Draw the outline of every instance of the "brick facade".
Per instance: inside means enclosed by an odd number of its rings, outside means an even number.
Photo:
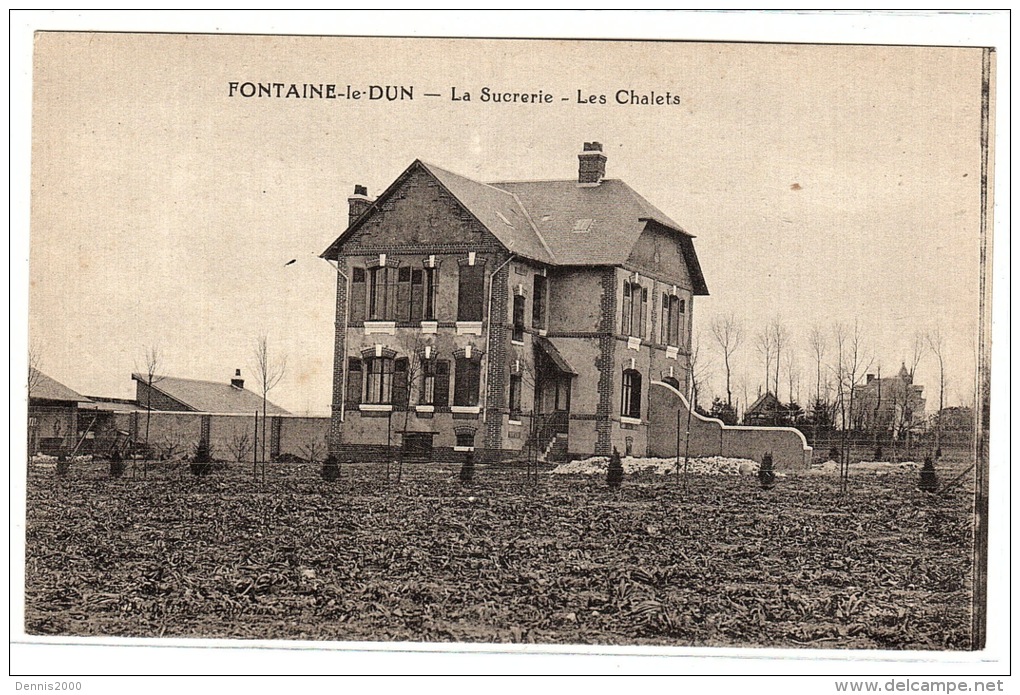
[[[430,434],[435,460],[461,460],[469,439],[480,462],[519,457],[529,447],[542,450],[553,446],[562,456],[609,455],[614,445],[643,453],[647,446],[647,422],[620,421],[623,364],[629,361],[643,375],[642,414],[649,410],[648,386],[668,364],[680,375],[689,347],[658,345],[662,289],[683,294],[689,308],[692,294],[708,292],[691,280],[676,228],[655,227],[637,210],[629,223],[637,228],[618,261],[552,263],[524,237],[554,217],[557,225],[580,234],[608,233],[610,225],[591,227],[585,211],[549,210],[553,213],[535,218],[514,194],[499,191],[504,184],[461,186],[466,180],[417,161],[362,213],[324,255],[338,264],[332,407],[328,449],[345,461],[394,456],[405,433],[416,433],[416,441]],[[621,333],[621,287],[627,276],[638,272],[649,291],[649,333],[636,346]],[[447,360],[449,402],[431,403],[422,399],[427,387],[413,357],[427,349],[434,359]],[[415,319],[414,269],[432,268],[435,314]],[[368,399],[368,363],[383,371],[403,361],[392,377],[373,372],[373,400],[350,404],[360,393]],[[380,379],[399,378],[401,398],[396,399]],[[477,405],[465,400],[464,384],[478,384]],[[351,357],[362,371],[353,382],[347,372]],[[410,286],[391,288],[392,269]],[[524,317],[515,327],[514,297]],[[510,411],[511,384],[515,390],[513,420]],[[591,238],[575,237],[582,249]],[[509,244],[506,234],[524,235]],[[480,310],[481,321],[466,318]],[[462,364],[476,358],[476,366]]]
[[[614,334],[616,325],[617,289],[616,274],[613,268],[608,268],[603,272],[601,280],[602,290],[600,301],[601,320],[599,326],[601,334],[599,338],[599,357],[595,367],[599,370],[598,391],[598,403],[596,415],[596,426],[597,436],[595,450],[595,455],[610,455],[612,448],[612,416],[614,404],[614,385],[616,378],[615,341]]]
[[[150,407],[151,402],[151,410],[168,411],[192,411],[195,409],[158,390],[158,382],[154,380],[152,389],[146,384],[140,381],[136,381],[136,402],[143,407]]]
[[[334,452],[338,451],[343,441],[343,399],[345,391],[346,354],[348,317],[347,313],[349,284],[349,267],[345,258],[341,257],[336,260],[337,268],[336,313],[335,326],[334,359],[332,384],[331,421],[329,433],[329,451]]]
[[[503,416],[506,411],[507,387],[508,348],[509,338],[506,320],[502,318],[508,315],[509,295],[508,289],[509,264],[504,260],[494,274],[490,276],[490,314],[488,318],[489,335],[487,356],[485,414],[485,431],[484,448],[489,449],[498,449],[502,448]]]

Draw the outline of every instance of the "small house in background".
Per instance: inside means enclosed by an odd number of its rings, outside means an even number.
[[[28,441],[29,456],[38,453],[53,455],[72,453],[79,441],[80,410],[94,407],[93,401],[34,368],[29,368]]]
[[[745,410],[743,418],[743,425],[773,426],[785,422],[787,418],[787,411],[776,395],[768,390],[749,406]]]
[[[155,375],[150,379],[147,374],[133,373],[132,378],[136,383],[136,402],[139,408],[162,411],[215,413],[220,414],[251,414],[263,411],[263,399],[261,395],[245,388],[239,368],[230,380],[221,382]],[[270,416],[291,414],[286,410],[268,401],[265,413]]]

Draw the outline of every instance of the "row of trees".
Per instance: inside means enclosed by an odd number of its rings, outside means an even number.
[[[774,319],[753,333],[733,314],[715,317],[709,328],[708,351],[703,355],[704,336],[696,337],[692,349],[692,390],[696,410],[732,424],[745,418],[753,402],[763,396],[767,424],[805,426],[818,430],[869,431],[902,438],[928,424],[933,429],[937,448],[942,427],[941,419],[946,403],[946,343],[940,328],[915,333],[909,354],[902,357],[902,369],[895,374],[902,387],[897,387],[895,381],[883,380],[881,365],[860,324],[837,323],[827,329],[816,325],[809,332],[799,347],[806,348],[811,360],[812,373],[806,385],[797,363],[798,341],[779,319]],[[938,371],[938,406],[929,423],[924,420],[920,390],[911,386],[918,366],[926,355],[932,355]],[[723,393],[714,398],[708,411],[699,399],[713,368],[713,357],[721,370]],[[752,348],[756,363],[742,365],[742,371],[737,370],[739,357],[749,352],[740,348]],[[801,396],[804,386],[809,392],[809,402],[804,406]],[[879,380],[869,388],[870,375]],[[742,393],[742,401],[734,394],[738,387]],[[748,387],[755,388],[756,395],[752,396]]]

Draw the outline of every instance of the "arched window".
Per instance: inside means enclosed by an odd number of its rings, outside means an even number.
[[[637,419],[641,419],[642,378],[640,373],[633,369],[628,369],[623,372],[621,412],[621,416]]]

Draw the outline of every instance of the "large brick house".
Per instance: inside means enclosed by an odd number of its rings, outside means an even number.
[[[436,459],[473,447],[482,459],[513,458],[526,449],[571,456],[609,453],[614,447],[637,454],[646,453],[650,382],[663,381],[682,389],[688,377],[693,296],[708,294],[690,234],[622,181],[605,178],[606,158],[599,143],[584,143],[576,179],[480,183],[416,159],[375,201],[358,185],[349,201],[349,226],[322,254],[338,271],[330,447],[344,458],[382,453],[376,447],[409,443],[433,445]]]

